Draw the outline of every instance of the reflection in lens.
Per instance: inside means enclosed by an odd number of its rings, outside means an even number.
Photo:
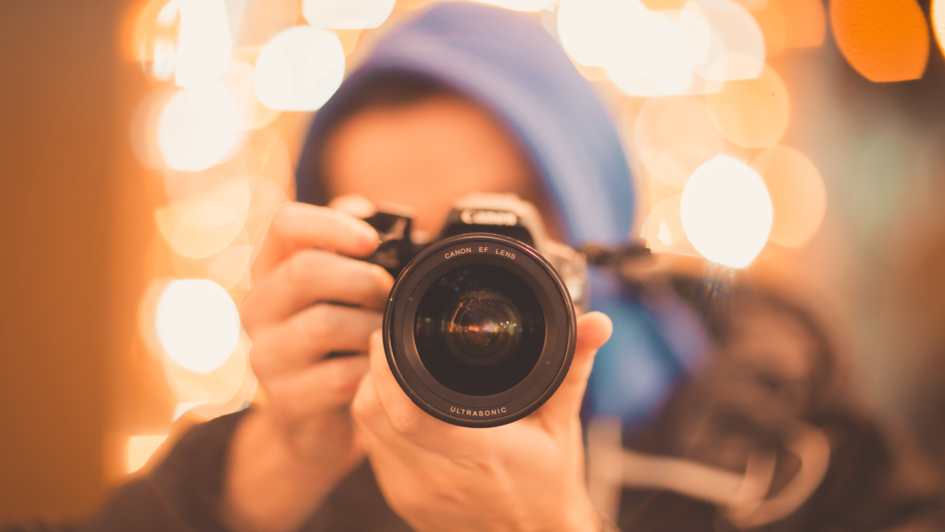
[[[492,266],[470,265],[447,273],[431,286],[422,297],[418,306],[415,327],[415,341],[421,361],[434,378],[448,388],[459,393],[480,396],[496,394],[510,389],[527,377],[538,361],[544,344],[544,319],[538,300],[526,283],[509,271]]]
[[[468,357],[470,363],[476,364],[480,361],[491,364],[497,358],[515,351],[521,337],[520,319],[518,311],[514,304],[502,295],[492,290],[466,291],[446,307],[454,309],[443,317],[440,328],[446,335],[447,344],[456,352]]]

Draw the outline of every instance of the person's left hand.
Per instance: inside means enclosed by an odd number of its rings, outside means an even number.
[[[556,393],[534,413],[512,424],[487,429],[458,427],[434,418],[417,407],[400,388],[388,366],[379,331],[371,337],[369,374],[362,380],[351,408],[381,489],[389,505],[417,531],[494,532],[588,532],[600,530],[600,522],[591,505],[585,485],[583,445],[579,409],[596,350],[609,338],[613,325],[605,315],[594,312],[579,317],[577,327],[577,348],[568,374]]]

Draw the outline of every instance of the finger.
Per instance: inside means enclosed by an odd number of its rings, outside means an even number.
[[[319,250],[308,249],[299,251],[279,265],[271,274],[260,279],[257,285],[244,301],[242,307],[242,317],[244,325],[251,334],[254,328],[283,320],[295,312],[316,302],[340,302],[378,310],[383,309],[394,282],[390,274],[380,266]]]
[[[376,214],[376,207],[372,202],[363,196],[356,194],[347,194],[335,198],[330,201],[329,206],[331,208],[361,219],[367,218]]]
[[[380,402],[383,407],[392,426],[397,432],[411,439],[419,439],[435,424],[446,424],[428,415],[411,400],[397,382],[392,373],[384,350],[380,331],[375,331],[370,338],[369,350],[370,370]]]
[[[369,345],[368,341],[370,333],[382,325],[381,313],[364,309],[325,304],[319,304],[303,310],[286,321],[263,330],[256,335],[250,357],[255,375],[262,377],[270,377],[299,370],[319,360],[332,351],[344,351],[367,352]]]
[[[358,388],[359,383],[368,370],[370,364],[366,355],[327,360],[318,363],[290,377],[280,379],[267,388],[270,404],[277,405],[279,414],[286,421],[291,421],[308,418],[345,405],[351,402]]]
[[[375,382],[370,369],[370,360],[369,367],[366,374],[359,384],[351,406],[352,417],[358,430],[359,438],[369,450],[369,454],[380,446],[401,449],[400,455],[405,457],[410,455],[414,452],[412,443],[408,441],[393,429],[378,395]]]
[[[579,317],[577,321],[577,335],[575,352],[568,373],[556,392],[535,414],[544,421],[557,422],[568,422],[578,415],[597,349],[609,339],[613,329],[612,323],[608,316],[599,312],[590,312]]]
[[[253,265],[252,272],[254,277],[263,276],[288,257],[301,249],[308,248],[317,248],[357,257],[365,256],[377,248],[378,236],[376,232],[369,224],[352,216],[329,208],[297,203],[291,203],[279,209],[274,216],[266,238]]]
[[[409,462],[416,462],[433,454],[427,444],[432,443],[412,440],[394,426],[378,394],[376,382],[369,367],[368,371],[360,383],[351,406],[352,418],[358,431],[358,437],[368,450],[369,455],[376,457],[382,454],[386,454],[398,460],[403,460]]]
[[[448,424],[429,415],[412,402],[396,381],[388,365],[379,332],[375,332],[371,337],[369,353],[370,363],[369,375],[362,384],[362,388],[370,384],[371,388],[359,391],[354,404],[356,418],[377,437],[382,440],[389,446],[395,446],[406,452],[413,452],[417,447],[440,453],[448,450],[449,442],[456,440],[458,432],[468,431],[467,437],[474,437],[473,429],[466,429]]]

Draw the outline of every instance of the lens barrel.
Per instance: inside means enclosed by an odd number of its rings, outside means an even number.
[[[470,233],[438,241],[419,254],[403,270],[393,288],[385,312],[383,330],[386,357],[396,379],[408,396],[422,409],[440,419],[460,426],[485,427],[503,425],[524,417],[542,405],[560,385],[570,367],[575,345],[575,310],[564,283],[552,266],[533,248],[513,238],[489,233]]]

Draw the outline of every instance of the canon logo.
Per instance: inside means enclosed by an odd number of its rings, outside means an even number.
[[[517,216],[514,212],[472,209],[467,209],[461,212],[460,218],[464,223],[472,225],[492,225],[515,226],[518,222]]]

